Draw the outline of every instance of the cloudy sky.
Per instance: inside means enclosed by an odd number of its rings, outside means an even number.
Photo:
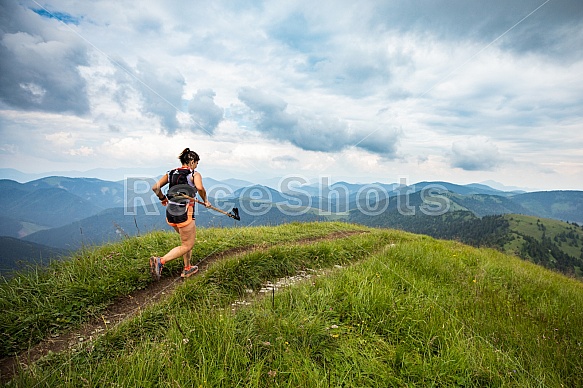
[[[583,3],[579,0],[506,0],[222,1],[129,1],[3,0],[0,4],[0,167],[35,173],[78,170],[109,180],[140,170],[160,174],[177,164],[176,156],[187,146],[201,154],[200,173],[216,179],[238,178],[263,183],[274,177],[295,176],[311,179],[329,177],[334,181],[394,183],[442,180],[462,184],[491,180],[510,186],[539,189],[583,189]]]

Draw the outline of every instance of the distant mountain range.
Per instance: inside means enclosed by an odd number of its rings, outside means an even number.
[[[12,237],[0,236],[0,274],[6,274],[15,270],[25,269],[30,266],[41,265],[47,265],[51,260],[67,254],[68,251],[21,240]]]
[[[240,180],[220,181],[205,177],[204,182],[212,204],[227,211],[237,206],[242,220],[237,222],[219,213],[197,206],[197,225],[202,227],[217,226],[275,225],[288,222],[339,219],[370,225],[379,225],[436,235],[430,228],[445,228],[436,224],[436,220],[471,218],[479,219],[487,216],[517,214],[583,224],[583,191],[555,191],[525,192],[520,190],[504,191],[482,184],[458,185],[447,182],[421,182],[407,186],[396,184],[355,184],[344,182],[330,183],[326,181],[306,184],[291,179],[281,181],[277,189]],[[170,229],[165,222],[164,209],[150,189],[156,178],[141,178],[137,176],[120,181],[109,181],[92,178],[76,178],[57,176],[45,177],[23,183],[8,179],[0,180],[0,235],[12,239],[3,241],[10,246],[10,253],[20,252],[24,261],[53,257],[89,245],[97,245],[156,229]],[[14,262],[14,255],[3,254],[0,267],[7,268]],[[456,217],[446,216],[456,213]]]

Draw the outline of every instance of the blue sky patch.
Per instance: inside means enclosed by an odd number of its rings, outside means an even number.
[[[80,18],[77,18],[69,14],[62,12],[56,12],[58,11],[51,12],[45,9],[33,9],[34,12],[43,17],[51,19],[55,19],[67,24],[79,25]]]

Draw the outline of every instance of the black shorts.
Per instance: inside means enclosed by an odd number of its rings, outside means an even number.
[[[167,223],[171,226],[180,228],[188,225],[195,219],[194,208],[194,204],[187,202],[185,203],[169,202],[166,208],[166,217]]]

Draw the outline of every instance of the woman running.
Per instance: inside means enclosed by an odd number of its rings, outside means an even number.
[[[198,267],[190,264],[191,257],[196,238],[196,232],[194,206],[194,199],[198,193],[207,208],[211,205],[207,198],[207,194],[202,182],[202,176],[195,170],[200,159],[197,153],[187,148],[178,156],[182,166],[170,171],[161,178],[152,188],[166,209],[166,215],[167,223],[175,229],[180,235],[181,245],[174,248],[162,257],[150,257],[150,267],[152,275],[156,280],[160,279],[163,267],[169,261],[182,256],[184,261],[184,269],[180,277],[188,277],[198,272]],[[169,183],[168,193],[164,195],[160,189]]]

